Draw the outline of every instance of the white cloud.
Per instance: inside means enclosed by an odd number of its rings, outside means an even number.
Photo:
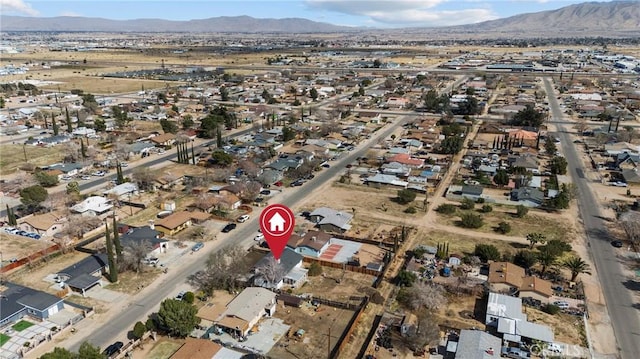
[[[22,0],[0,0],[0,6],[1,12],[5,14],[10,13],[17,13],[25,15],[34,16],[38,16],[39,12],[33,8],[30,4],[27,3]]]
[[[497,15],[490,10],[481,8],[453,10],[438,10],[437,6],[448,0],[406,0],[384,1],[349,0],[307,0],[307,5],[314,9],[337,12],[355,16],[365,16],[375,23],[388,25],[411,26],[446,26],[476,23],[489,20],[498,19]]]

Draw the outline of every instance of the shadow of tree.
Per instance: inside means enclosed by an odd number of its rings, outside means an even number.
[[[640,291],[640,281],[630,279],[621,283],[629,290],[638,291]]]

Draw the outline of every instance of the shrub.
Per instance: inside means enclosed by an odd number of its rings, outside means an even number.
[[[483,223],[483,221],[482,217],[476,214],[472,213],[464,213],[461,217],[460,225],[465,228],[470,228],[474,229],[482,227]]]
[[[195,296],[193,292],[189,291],[185,293],[182,299],[184,301],[190,304],[193,304],[195,299]]]
[[[456,212],[456,208],[454,205],[450,204],[442,204],[436,208],[436,210],[438,213],[445,214],[453,214]]]
[[[312,262],[309,268],[308,273],[309,276],[317,276],[322,274],[323,270],[322,266],[318,263],[316,262]]]
[[[138,321],[134,326],[132,333],[134,337],[134,338],[138,339],[142,338],[142,337],[147,330],[146,326],[142,322]]]
[[[474,208],[475,207],[475,203],[472,199],[468,198],[465,197],[462,201],[460,207],[461,209],[465,210],[469,210]]]
[[[481,204],[485,203],[485,199],[481,197],[478,197],[476,201],[476,203]]]
[[[509,223],[504,221],[503,221],[499,223],[495,230],[500,233],[502,234],[506,234],[510,232],[511,231],[511,227]]]
[[[400,271],[396,277],[396,284],[401,287],[411,287],[417,278],[415,274],[411,272],[403,270],[401,271]]]
[[[474,255],[478,256],[482,261],[486,262],[490,260],[499,260],[501,257],[500,251],[494,245],[486,244],[476,244],[474,251]]]
[[[148,318],[146,322],[145,321],[145,326],[148,332],[149,331],[155,331],[156,329],[156,323],[152,318]]]
[[[484,205],[483,205],[481,210],[483,213],[487,213],[492,212],[493,208],[491,205],[486,204]]]
[[[417,211],[415,207],[411,206],[407,207],[404,211],[406,213],[411,214],[415,214]]]
[[[547,304],[541,308],[542,310],[543,311],[549,314],[554,315],[560,312],[560,308],[558,306],[551,304]]]
[[[413,191],[408,189],[402,189],[404,190],[399,190],[397,193],[396,201],[400,204],[407,204],[415,200],[417,194]]]
[[[527,215],[527,214],[529,210],[526,206],[522,205],[518,205],[516,208],[516,217],[521,218]]]

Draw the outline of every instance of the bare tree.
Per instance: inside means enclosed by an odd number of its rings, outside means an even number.
[[[81,154],[80,145],[74,141],[69,141],[63,144],[63,152],[65,155],[62,162],[69,163],[73,163],[77,162],[82,158]]]
[[[121,160],[129,160],[131,151],[131,145],[120,139],[117,139],[115,143],[115,153],[118,159]]]
[[[235,245],[225,247],[211,254],[207,261],[206,268],[188,277],[188,281],[206,294],[211,295],[215,289],[224,289],[233,292],[237,289],[240,276],[247,271],[246,251],[239,246]]]
[[[131,178],[138,184],[139,188],[145,190],[149,190],[153,189],[155,181],[157,177],[156,173],[151,171],[148,167],[139,166],[134,169]]]
[[[47,211],[51,212],[58,208],[64,208],[68,204],[68,200],[70,200],[70,195],[64,192],[51,192],[47,197],[44,202],[42,202],[43,207],[45,207]]]
[[[242,192],[241,199],[247,202],[251,202],[255,200],[259,194],[260,190],[261,190],[262,186],[259,182],[255,181],[251,181],[246,184],[246,189]]]
[[[148,241],[144,240],[143,241],[130,243],[125,246],[125,250],[124,261],[120,265],[124,269],[133,269],[136,273],[140,273],[141,269],[142,269],[143,261],[152,249],[151,245]]]
[[[577,123],[574,127],[577,130],[578,134],[582,136],[584,132],[588,130],[589,129],[589,125],[587,123],[585,119],[579,119]]]
[[[282,280],[284,273],[284,269],[280,263],[271,255],[266,262],[260,266],[256,268],[256,275],[263,280],[273,286]]]
[[[423,282],[416,282],[413,286],[409,288],[407,305],[408,305],[410,309],[416,310],[420,310],[424,308],[429,310],[433,310],[437,309],[447,302],[445,295],[444,297],[445,290],[441,285],[433,284],[426,284]]]
[[[241,160],[238,164],[239,168],[241,168],[246,174],[249,178],[253,180],[257,178],[259,173],[260,168],[259,167],[256,163],[250,160]]]
[[[619,220],[620,224],[625,232],[627,239],[636,245],[640,244],[640,212],[628,211],[620,215]]]
[[[204,223],[193,226],[190,235],[193,239],[201,241],[205,241],[209,240],[216,239],[215,232],[216,234],[216,228],[215,224],[211,221],[205,221]]]
[[[422,310],[416,313],[418,319],[416,325],[409,328],[407,333],[404,337],[404,342],[414,351],[423,349],[427,345],[436,344],[440,337],[440,331],[436,317],[431,312],[424,310]]]
[[[193,203],[193,207],[194,207],[204,212],[206,212],[214,206],[215,202],[214,196],[212,194],[208,193],[200,193],[196,198]]]
[[[68,224],[60,231],[61,235],[65,235],[71,238],[82,238],[84,234],[98,227],[102,224],[102,220],[100,218],[93,216],[85,216],[77,214],[69,216]]]

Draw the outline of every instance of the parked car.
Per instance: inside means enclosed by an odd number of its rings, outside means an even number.
[[[623,242],[619,240],[615,240],[611,242],[611,245],[617,248],[621,248],[623,246]]]
[[[556,301],[552,304],[562,309],[568,309],[570,306],[568,302],[564,301]]]
[[[175,299],[177,300],[181,300],[185,297],[183,296],[187,293],[185,291],[181,291],[176,295]]]
[[[80,177],[82,178],[80,179],[85,180],[89,180],[92,178],[88,175],[84,175]]]
[[[102,177],[106,175],[106,172],[104,171],[97,171],[92,174],[95,176]]]
[[[260,194],[263,195],[270,195],[271,193],[271,191],[269,190],[264,190],[260,191]]]
[[[505,357],[517,359],[523,359],[528,358],[530,357],[530,353],[519,348],[513,347],[502,347],[501,354],[502,357]]]
[[[250,217],[249,215],[244,215],[240,216],[237,220],[237,222],[242,223],[246,222]]]
[[[222,230],[223,233],[227,233],[235,229],[237,225],[234,223],[230,223],[226,225]]]
[[[330,168],[330,165],[326,163],[321,165],[323,168]]]
[[[159,263],[159,259],[154,257],[150,257],[152,258],[147,258],[143,261],[147,264],[150,265],[157,265]]]
[[[563,351],[562,347],[560,344],[554,343],[549,343],[546,349],[551,352],[556,353],[562,353]]]
[[[108,357],[110,357],[115,354],[124,346],[123,342],[119,341],[116,342],[108,346],[102,353]]]
[[[204,247],[204,244],[201,242],[196,243],[192,248],[192,251],[196,252],[197,251],[198,251]]]
[[[254,241],[261,241],[265,239],[264,234],[260,233],[254,237]]]

